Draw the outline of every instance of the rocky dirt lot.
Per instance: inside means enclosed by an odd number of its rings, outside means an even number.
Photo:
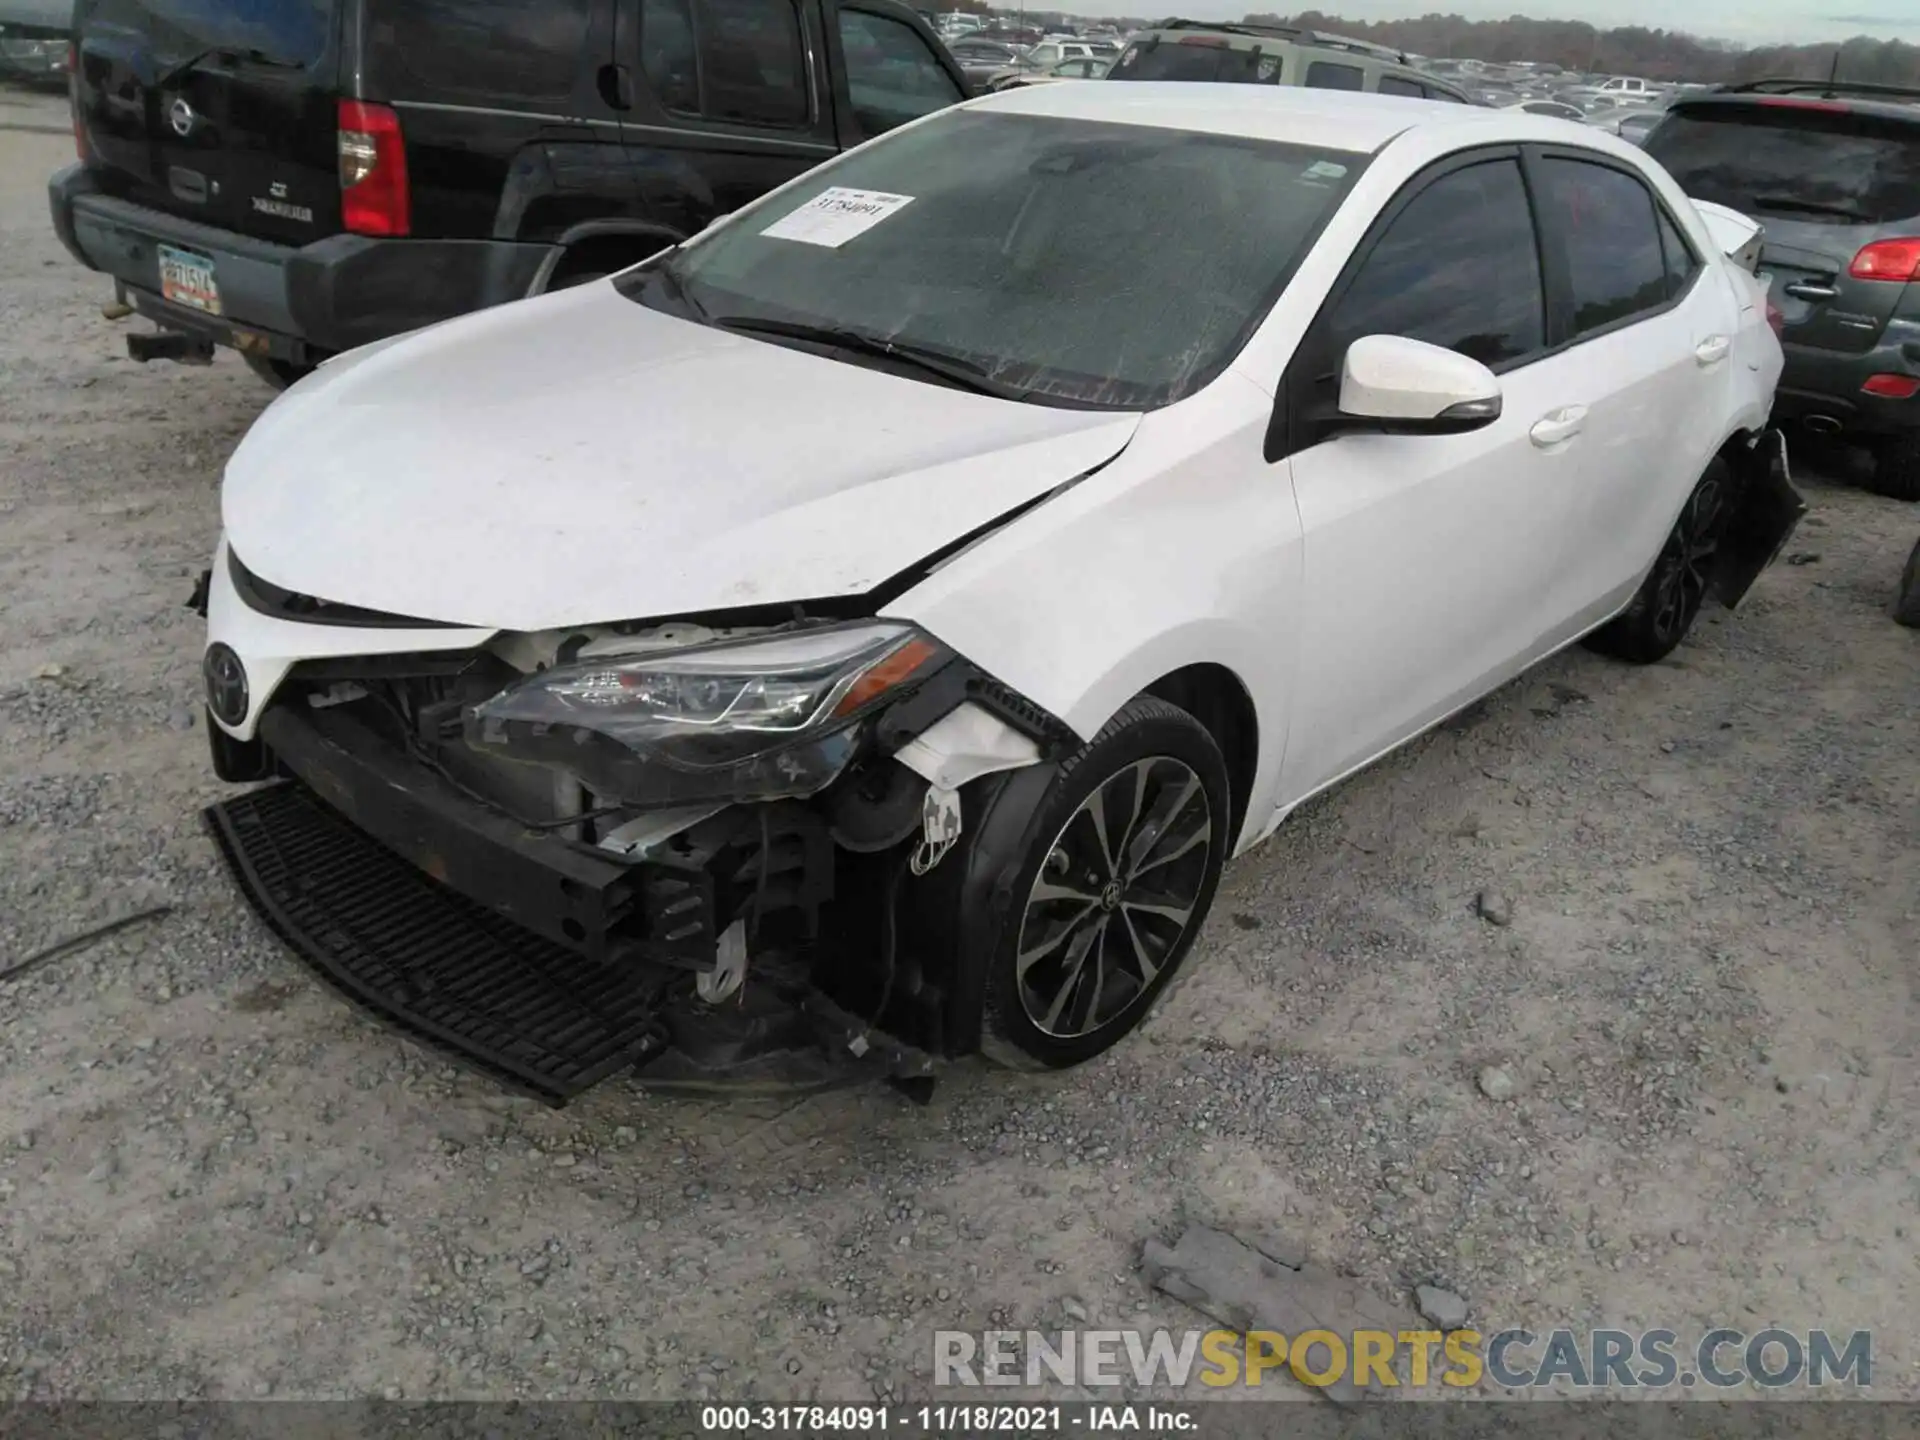
[[[668,1100],[615,1081],[561,1114],[503,1094],[352,1014],[308,977],[241,907],[195,817],[216,795],[197,712],[198,620],[182,605],[215,540],[220,465],[270,394],[231,356],[204,370],[128,362],[107,283],[70,262],[47,228],[42,178],[71,153],[58,104],[0,107],[0,967],[101,922],[164,903],[171,910],[0,987],[0,1395],[130,1397],[927,1396],[934,1327],[1202,1324],[1138,1277],[1139,1246],[1194,1219],[1279,1228],[1386,1300],[1433,1281],[1464,1295],[1477,1324],[1874,1328],[1876,1394],[1920,1396],[1913,973],[1920,953],[1920,639],[1886,617],[1920,511],[1807,477],[1814,515],[1737,617],[1716,613],[1670,663],[1639,671],[1570,652],[1301,814],[1230,872],[1189,984],[1118,1054],[1057,1081],[960,1066],[923,1110],[880,1088],[782,1102]]]

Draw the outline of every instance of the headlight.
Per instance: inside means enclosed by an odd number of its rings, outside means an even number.
[[[825,628],[700,648],[612,657],[554,667],[518,683],[470,711],[464,728],[468,745],[510,758],[563,767],[600,794],[647,806],[713,802],[746,803],[815,793],[837,778],[857,751],[862,720],[892,692],[931,673],[949,652],[908,626],[881,622]]]

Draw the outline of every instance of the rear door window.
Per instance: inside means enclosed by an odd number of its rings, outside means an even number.
[[[1648,137],[1647,148],[1690,195],[1762,217],[1777,214],[1815,223],[1882,224],[1920,217],[1920,125],[1853,113],[1780,106],[1713,104],[1675,111]]]
[[[667,109],[719,121],[748,125],[790,127],[805,125],[811,117],[810,94],[797,13],[791,0],[642,0],[640,43],[642,68],[656,96]]]
[[[1381,75],[1378,90],[1382,94],[1418,98],[1424,98],[1428,92],[1420,84],[1392,75]]]
[[[1605,165],[1562,158],[1546,158],[1540,166],[1544,181],[1543,210],[1563,237],[1575,311],[1575,336],[1584,336],[1663,306],[1669,297],[1666,260],[1654,200],[1644,184],[1624,172]]]
[[[1364,90],[1364,72],[1360,67],[1325,61],[1313,61],[1308,66],[1305,83],[1308,87],[1355,91]]]
[[[456,94],[482,99],[559,103],[571,95],[584,57],[591,0],[387,0],[383,7],[390,18],[392,41],[376,48],[376,57],[394,56],[410,78],[435,94]],[[294,7],[254,4],[246,9],[267,15]]]
[[[838,13],[838,25],[852,107],[862,131],[869,137],[954,103],[964,97],[919,34],[898,20],[859,10],[841,9]]]
[[[668,110],[686,114],[699,114],[700,105],[698,62],[690,0],[642,0],[640,41],[642,70],[654,94]]]
[[[1545,348],[1546,328],[1544,289],[1532,214],[1519,165],[1514,160],[1492,160],[1454,171],[1428,184],[1392,220],[1337,303],[1328,329],[1339,354],[1356,340],[1372,334],[1400,335],[1447,348],[1491,366],[1510,364]]]
[[[1664,208],[1658,215],[1663,254],[1665,258],[1669,296],[1677,296],[1685,290],[1700,267],[1700,263],[1691,246]]]

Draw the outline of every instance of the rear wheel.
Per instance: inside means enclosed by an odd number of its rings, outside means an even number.
[[[247,354],[244,359],[248,367],[258,376],[276,389],[284,390],[313,371],[317,367]]]
[[[1917,542],[1906,563],[1901,578],[1894,608],[1894,618],[1903,625],[1920,629],[1920,542]]]
[[[1874,476],[1871,488],[1877,493],[1908,502],[1920,500],[1920,431],[1881,442],[1874,451]]]
[[[1225,763],[1210,733],[1188,713],[1154,697],[1140,697],[1123,709],[1087,747],[1065,765],[1035,812],[1011,893],[1018,898],[1000,924],[989,965],[982,1050],[993,1060],[1024,1069],[1063,1069],[1102,1053],[1137,1026],[1179,970],[1209,911],[1230,844],[1231,797]]]
[[[1711,587],[1730,508],[1731,473],[1723,460],[1713,461],[1689,497],[1652,568],[1626,609],[1587,639],[1589,649],[1632,663],[1649,664],[1666,657],[1688,633]]]

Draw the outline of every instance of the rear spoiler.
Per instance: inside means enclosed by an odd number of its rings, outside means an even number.
[[[1694,200],[1694,206],[1706,224],[1717,246],[1737,264],[1750,272],[1758,272],[1765,228],[1757,221],[1726,206],[1702,200]]]

